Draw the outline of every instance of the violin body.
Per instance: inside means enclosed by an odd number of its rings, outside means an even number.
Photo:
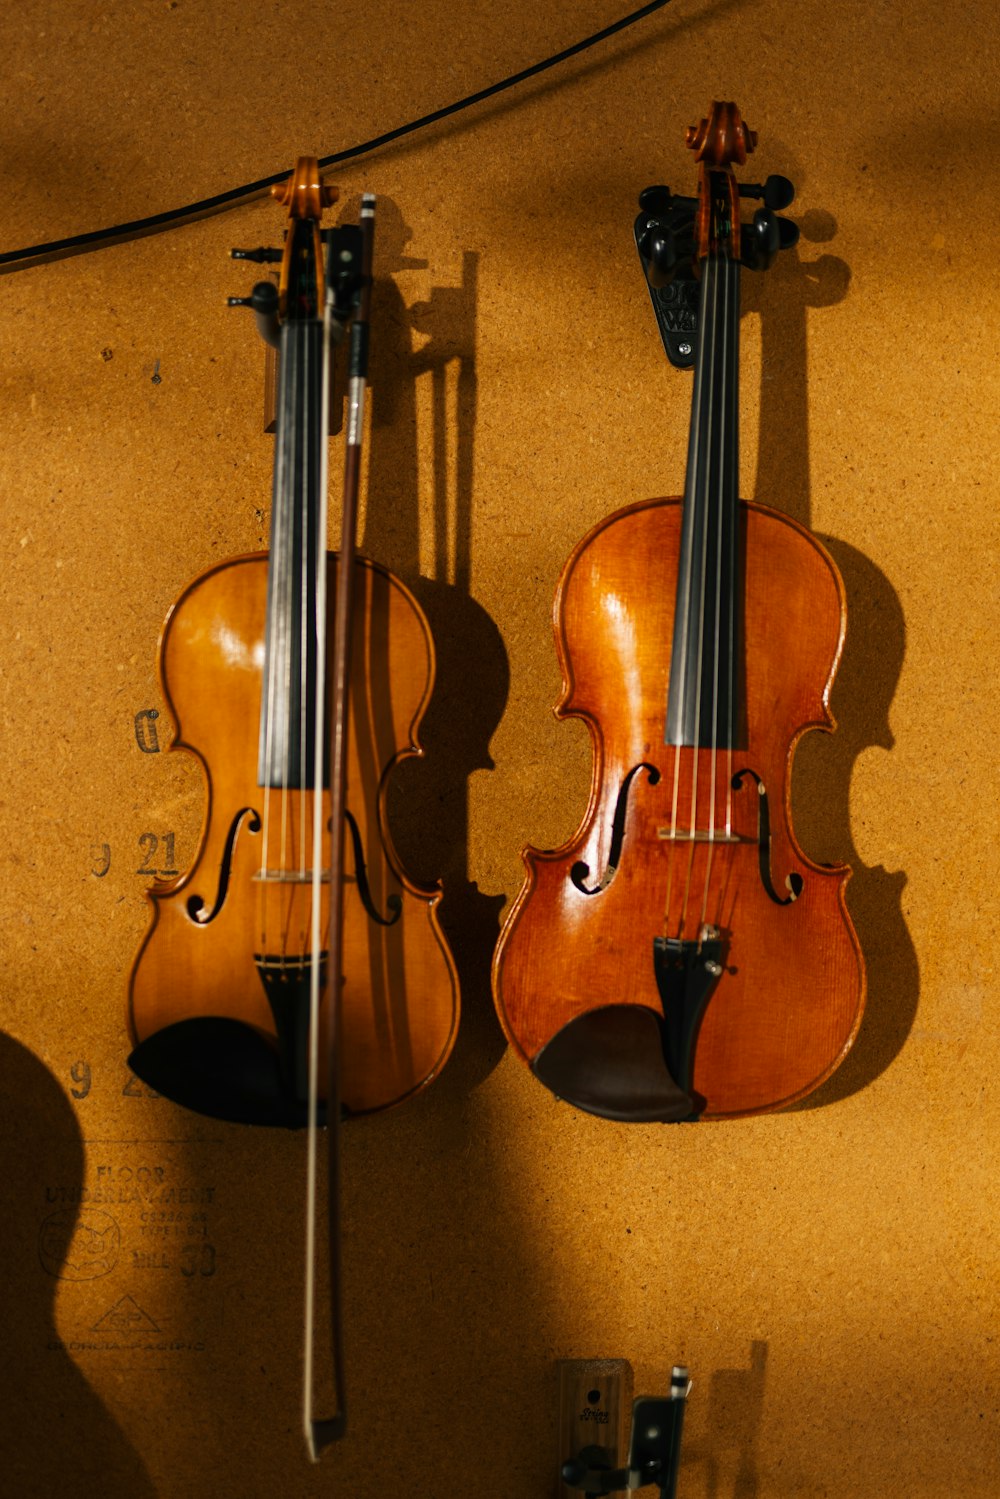
[[[298,956],[309,951],[309,880],[263,880],[264,794],[258,782],[257,724],[262,696],[268,555],[257,553],[206,570],[186,589],[167,617],[160,645],[160,681],[176,727],[175,747],[196,755],[207,779],[208,806],[197,857],[188,872],[151,888],[152,922],[131,974],[128,1021],[136,1045],[181,1022],[207,1017],[244,1023],[276,1050],[278,1042],[275,1014],[258,971],[261,952],[286,960],[291,981]],[[415,735],[433,683],[433,645],[427,622],[409,590],[386,569],[356,558],[348,772],[350,820],[345,827],[344,969],[341,1005],[341,1102],[348,1113],[368,1113],[400,1101],[429,1082],[448,1058],[457,1030],[457,984],[453,962],[437,923],[440,889],[419,886],[404,873],[393,848],[385,816],[386,788],[393,766],[420,752]],[[269,832],[268,866],[311,867],[312,791],[290,789]],[[328,585],[332,602],[336,588],[336,554],[329,554]],[[328,1045],[326,1007],[320,1015],[320,1046]],[[190,1027],[192,1058],[200,1050],[197,1031]]]
[[[594,762],[590,800],[583,822],[570,842],[552,852],[525,851],[528,876],[505,925],[493,970],[500,1019],[513,1046],[531,1064],[556,1034],[586,1014],[629,1004],[662,1017],[664,1004],[650,956],[652,933],[684,927],[685,902],[727,938],[725,969],[699,1023],[690,1082],[703,1118],[731,1117],[776,1109],[806,1095],[829,1075],[849,1048],[860,1021],[865,971],[843,897],[849,871],[816,865],[797,845],[789,816],[794,746],[809,728],[834,728],[827,700],[842,646],[845,617],[843,585],[829,555],[805,529],[773,510],[742,503],[745,638],[767,643],[744,657],[744,741],[734,748],[730,779],[749,768],[733,798],[733,843],[695,843],[675,854],[672,871],[663,831],[670,821],[674,781],[691,786],[694,757],[699,757],[696,822],[710,826],[713,750],[667,746],[663,735],[681,535],[680,499],[641,502],[601,522],[576,548],[562,574],[553,617],[565,688],[556,715],[583,719],[592,737]],[[784,897],[788,875],[799,875],[802,894],[789,904],[777,904],[760,875],[760,786],[770,794],[770,879]],[[632,778],[614,873],[604,889],[587,894],[571,876],[583,863],[596,883],[612,861],[612,838],[623,785],[636,766],[650,767]],[[700,895],[708,883],[710,896],[703,914]],[[613,1042],[603,1058],[613,1066]]]

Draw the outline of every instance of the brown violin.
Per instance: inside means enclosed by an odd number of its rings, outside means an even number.
[[[428,623],[410,591],[383,567],[353,555],[353,519],[343,529],[340,572],[325,546],[322,245],[318,219],[333,190],[323,187],[313,158],[303,158],[283,197],[289,213],[279,287],[262,281],[250,300],[266,333],[280,340],[270,552],[236,558],[208,569],[186,588],[167,616],[158,650],[161,685],[177,729],[174,745],[197,757],[208,781],[208,811],[195,861],[181,876],[151,888],[151,924],[130,977],[129,1016],[136,1047],[130,1065],[158,1091],[203,1113],[252,1123],[305,1123],[310,980],[321,979],[320,1049],[327,1047],[332,858],[342,846],[343,950],[340,1002],[342,1104],[351,1115],[384,1108],[420,1088],[442,1067],[458,1027],[455,969],[435,916],[441,889],[420,887],[405,874],[395,853],[385,815],[386,786],[395,765],[420,751],[415,735],[432,685],[434,652]],[[330,762],[335,740],[347,740],[347,796],[333,837]],[[368,218],[337,251],[336,275],[352,265],[358,282]],[[360,418],[348,432],[345,494],[356,493]],[[313,952],[313,879],[319,881],[321,942]],[[338,590],[352,604],[337,636]],[[355,318],[358,344],[367,343],[367,325]]]
[[[775,211],[791,203],[792,185],[779,176],[741,190],[733,171],[757,145],[735,105],[719,103],[686,137],[700,167],[696,199],[680,198],[659,187],[644,193],[635,235],[652,290],[683,274],[697,278],[697,333],[687,473],[683,498],[642,501],[612,515],[579,543],[561,574],[553,624],[565,685],[556,716],[581,718],[591,734],[594,759],[590,802],[578,833],[554,851],[524,850],[527,878],[502,931],[493,967],[495,1002],[511,1044],[552,1092],[588,1112],[623,1121],[723,1118],[767,1112],[805,1097],[833,1072],[854,1041],[866,996],[863,957],[844,901],[849,869],[818,865],[799,848],[791,822],[791,772],[795,746],[807,730],[835,728],[827,701],[843,644],[846,614],[843,584],[830,555],[806,529],[774,510],[738,499],[738,373],[741,263],[763,270],[799,233]],[[741,195],[765,199],[749,224],[741,223]]]
[[[238,557],[206,570],[185,589],[167,617],[160,640],[159,679],[177,731],[173,746],[197,757],[207,782],[207,813],[195,861],[187,871],[150,889],[151,917],[129,984],[130,1067],[158,1092],[205,1115],[242,1122],[310,1128],[306,1345],[306,1434],[313,1456],[343,1430],[343,1416],[321,1423],[311,1417],[315,1127],[330,1125],[331,1273],[338,1302],[336,1128],[340,1117],[385,1109],[425,1086],[444,1064],[455,1041],[458,1017],[457,973],[436,917],[441,888],[420,885],[405,874],[385,819],[387,784],[401,759],[421,754],[416,733],[433,684],[434,652],[429,626],[411,592],[387,570],[355,555],[374,229],[374,198],[364,197],[360,224],[322,231],[320,215],[336,194],[322,183],[316,159],[304,157],[280,195],[289,212],[283,250],[233,251],[237,258],[280,263],[279,284],[262,280],[250,297],[229,300],[253,308],[261,334],[279,349],[270,553]],[[327,462],[332,350],[343,341],[350,348],[340,555],[327,552]],[[343,1383],[336,1309],[333,1358],[339,1399]]]

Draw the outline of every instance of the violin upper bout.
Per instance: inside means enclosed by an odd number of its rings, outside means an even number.
[[[808,729],[834,730],[835,720],[829,708],[829,696],[842,651],[846,625],[846,602],[843,584],[833,559],[807,529],[780,512],[756,504],[746,505],[746,578],[744,603],[746,638],[760,643],[747,657],[747,712],[751,742],[767,741],[777,732],[790,747]]]

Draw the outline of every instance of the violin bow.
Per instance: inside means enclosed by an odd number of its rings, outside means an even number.
[[[304,1432],[311,1461],[318,1461],[324,1449],[345,1435],[347,1421],[342,1326],[340,1143],[340,1064],[343,933],[344,829],[346,818],[349,694],[358,503],[367,373],[374,229],[375,196],[364,194],[360,217],[361,241],[360,293],[350,330],[342,528],[337,573],[331,677],[330,756],[330,897],[327,972],[329,1027],[327,1098],[329,1266],[332,1370],[336,1404],[333,1416],[317,1419],[314,1406],[319,1034],[322,937],[322,860],[313,859],[312,892],[312,948],[310,1016],[303,1406]],[[328,448],[327,435],[331,377],[330,347],[342,331],[334,304],[333,271],[328,266],[324,314],[324,351],[321,396],[323,435],[320,480],[320,536],[327,535]],[[317,584],[317,679],[320,695],[325,691],[326,669],[327,564],[325,546],[320,548]],[[324,713],[316,713],[313,847],[322,844],[324,741]]]

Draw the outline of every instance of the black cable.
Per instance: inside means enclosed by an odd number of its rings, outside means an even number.
[[[30,265],[103,247],[127,238],[136,238],[181,225],[259,195],[293,175],[290,169],[185,206],[106,229],[93,231],[17,250],[0,253],[0,275]],[[321,158],[318,165],[323,168],[351,160],[431,125],[532,78],[603,41],[666,6],[671,0],[650,0],[645,5],[579,42],[494,84],[362,143]]]

